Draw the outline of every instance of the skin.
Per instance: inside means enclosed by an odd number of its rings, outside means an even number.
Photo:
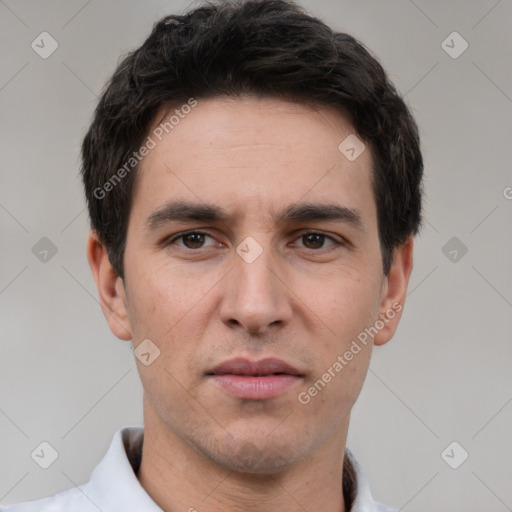
[[[148,367],[136,360],[144,389],[145,432],[139,481],[162,510],[235,511],[345,511],[341,490],[342,466],[351,409],[359,394],[368,369],[372,346],[385,344],[394,334],[401,315],[397,313],[359,353],[305,406],[298,401],[297,394],[308,389],[350,346],[353,340],[397,303],[403,304],[412,265],[412,239],[395,249],[392,268],[386,277],[383,273],[375,203],[371,185],[372,154],[369,147],[352,163],[337,148],[354,130],[345,114],[331,108],[314,107],[271,98],[199,99],[197,107],[144,158],[140,168],[128,226],[124,283],[110,265],[106,251],[93,231],[89,237],[87,251],[102,307],[112,332],[122,340],[132,340],[134,347],[149,337],[161,353]],[[244,400],[228,394],[204,374],[214,366],[235,356],[256,360],[275,356],[296,367],[305,377],[278,397],[265,400]],[[161,223],[154,231],[145,228],[149,215],[167,202],[175,199],[218,205],[233,217],[228,222],[194,221]],[[322,204],[333,203],[357,211],[362,222],[359,227],[345,221],[276,222],[271,215],[290,205],[304,202]],[[254,238],[264,251],[249,264],[235,250],[248,235]],[[186,231],[198,229],[209,236],[180,238],[165,246],[164,242]],[[302,236],[308,230],[328,235],[324,238]]]

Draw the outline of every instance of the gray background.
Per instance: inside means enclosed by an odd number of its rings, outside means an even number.
[[[426,164],[425,227],[417,240],[415,266],[402,322],[393,342],[375,350],[369,374],[352,419],[349,444],[367,472],[375,498],[404,511],[512,511],[512,353],[510,328],[512,315],[512,177],[511,169],[512,95],[512,1],[370,0],[303,0],[302,4],[336,28],[358,36],[379,58],[414,111],[420,127]],[[84,251],[88,224],[78,171],[78,149],[103,84],[114,69],[119,55],[139,45],[160,16],[187,8],[189,1],[52,1],[0,0],[0,113],[2,122],[0,212],[2,250],[0,273],[1,356],[0,391],[0,504],[41,497],[86,481],[119,426],[141,423],[141,390],[129,342],[121,342],[110,333],[99,306]],[[45,471],[29,455],[44,440],[57,450],[59,458]],[[42,31],[48,31],[60,46],[48,59],[42,59],[30,46]],[[440,43],[456,30],[470,45],[457,59],[449,55]],[[43,261],[34,247],[43,236],[49,238],[58,250]],[[461,40],[447,39],[451,52],[461,50]],[[449,467],[460,462],[463,448],[470,456],[457,470]],[[461,445],[443,457],[442,452],[453,440]]]

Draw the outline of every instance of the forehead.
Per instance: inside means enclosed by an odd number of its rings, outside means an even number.
[[[357,142],[355,131],[346,115],[334,108],[308,105],[271,98],[236,98],[198,99],[195,107],[181,110],[179,106],[167,111],[159,112],[148,134],[154,144],[139,166],[133,205],[147,213],[172,198],[219,204],[226,210],[236,210],[241,213],[283,210],[283,206],[302,201],[341,202],[343,206],[368,210],[370,216],[375,213],[371,183],[372,156],[368,146],[355,160],[346,157],[344,141]],[[359,152],[362,146],[354,148]]]

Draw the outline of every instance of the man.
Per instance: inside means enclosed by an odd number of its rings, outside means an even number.
[[[209,3],[181,16],[169,16],[157,23],[145,43],[121,62],[102,96],[82,148],[82,172],[92,227],[86,251],[111,332],[121,339],[132,340],[144,392],[144,428],[121,429],[87,485],[41,500],[7,507],[7,511],[129,512],[174,511],[278,511],[371,512],[392,510],[374,501],[360,467],[346,445],[350,413],[363,385],[373,346],[385,344],[393,335],[401,315],[412,265],[413,238],[420,226],[422,161],[416,124],[378,62],[351,36],[337,33],[285,0]]]

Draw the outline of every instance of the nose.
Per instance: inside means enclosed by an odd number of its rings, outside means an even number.
[[[282,327],[290,322],[292,315],[291,292],[284,276],[272,254],[270,249],[265,248],[261,254],[252,262],[241,257],[238,253],[234,253],[234,266],[227,276],[224,293],[220,307],[220,314],[223,322],[231,328],[241,328],[251,334],[260,334],[269,333],[278,327]]]

